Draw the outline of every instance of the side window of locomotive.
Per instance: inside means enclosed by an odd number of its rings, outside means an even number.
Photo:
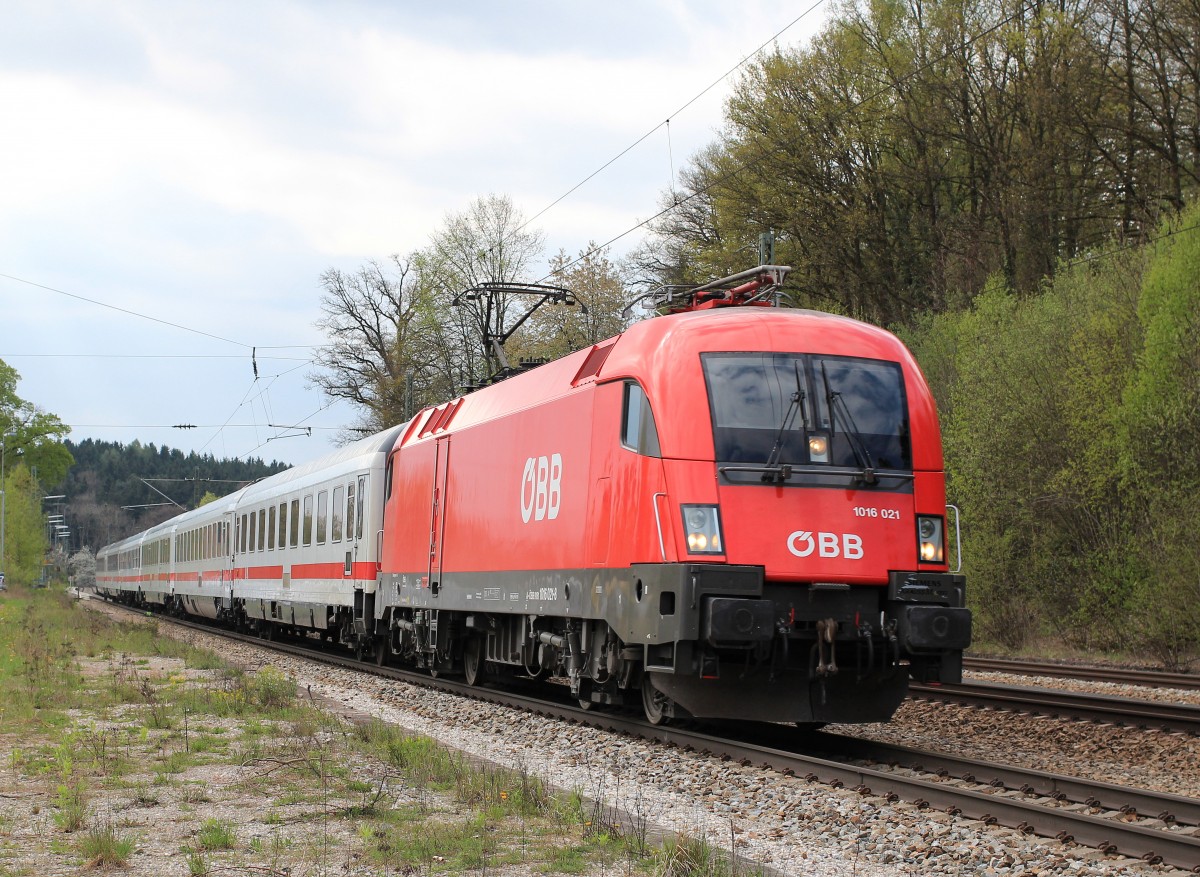
[[[316,530],[316,541],[318,545],[323,545],[326,541],[328,510],[328,490],[318,492],[317,503]]]
[[[340,542],[342,537],[343,505],[344,492],[342,486],[337,486],[333,492],[332,525],[332,536],[331,541],[335,543]]]
[[[356,529],[356,538],[361,539],[363,535],[365,514],[365,503],[367,491],[367,476],[359,476],[358,481],[357,512]]]
[[[639,384],[633,381],[625,383],[623,409],[621,440],[624,447],[646,456],[659,457],[661,455],[655,420],[646,394]]]
[[[355,484],[352,479],[347,485],[346,537],[347,540],[352,540],[353,536],[355,519]]]
[[[385,502],[391,499],[393,484],[393,473],[396,457],[393,455],[388,458],[385,476]]]
[[[294,548],[298,545],[300,526],[300,501],[297,499],[292,499],[290,507],[290,547]]]

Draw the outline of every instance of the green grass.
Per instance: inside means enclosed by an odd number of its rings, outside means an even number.
[[[203,822],[197,836],[197,841],[206,850],[222,850],[236,848],[236,831],[232,823],[228,821],[209,818]]]
[[[88,829],[79,840],[78,850],[90,867],[119,866],[126,864],[136,849],[136,843],[133,838],[120,834],[111,822]]]
[[[108,867],[135,857],[136,842],[113,824],[89,825],[87,813],[117,806],[139,824],[172,824],[190,874],[210,874],[231,864],[218,860],[225,851],[246,848],[275,870],[326,870],[352,847],[386,873],[408,869],[425,875],[454,874],[519,864],[536,872],[579,874],[627,858],[634,870],[652,867],[644,840],[613,825],[596,823],[578,794],[553,792],[529,772],[482,765],[431,740],[379,722],[350,729],[299,699],[294,682],[274,667],[251,673],[224,666],[216,656],[158,636],[144,624],[114,623],[46,591],[33,593],[16,588],[0,604],[0,725],[21,741],[1,766],[17,784],[59,791],[43,798],[44,818],[60,829],[44,841],[43,851]],[[238,824],[210,818],[210,796],[219,800],[240,796],[244,813]],[[224,765],[241,775],[233,785],[214,786],[189,774],[198,767]],[[86,677],[75,657],[89,658]],[[207,672],[184,674],[180,667]]]

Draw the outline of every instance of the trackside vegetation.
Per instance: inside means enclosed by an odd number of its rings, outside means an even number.
[[[999,274],[966,310],[929,316],[904,333],[939,398],[950,499],[962,507],[964,558],[979,640],[1015,649],[1034,644],[1044,652],[1050,639],[1075,648],[1141,655],[1175,667],[1194,657],[1200,642],[1200,409],[1200,212],[1194,208],[1162,227],[1153,241],[1141,247],[1102,252],[1088,261],[1065,265],[1035,293],[1016,294]]]
[[[596,871],[724,877],[749,872],[701,838],[683,837],[656,845],[644,821],[623,821],[607,807],[587,802],[578,792],[552,790],[527,771],[478,763],[431,740],[383,723],[349,726],[299,696],[294,683],[270,665],[252,674],[229,665],[215,655],[157,634],[154,623],[117,622],[58,593],[15,586],[0,596],[0,876],[33,875],[66,868],[149,867],[196,875],[248,873],[461,874],[515,867],[515,873],[587,874]]]

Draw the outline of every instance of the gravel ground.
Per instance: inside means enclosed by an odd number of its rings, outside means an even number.
[[[1021,877],[1184,874],[1177,870],[1021,834],[1013,830],[898,804],[726,762],[447,695],[353,671],[335,669],[163,623],[162,632],[214,650],[249,669],[271,664],[292,676],[301,687],[357,711],[433,737],[478,757],[534,772],[560,788],[573,789],[666,830],[702,835],[728,849],[732,837],[737,854],[788,875],[1009,875]],[[942,748],[965,754],[1192,795],[1200,795],[1200,752],[1196,738],[912,702],[904,704],[892,724],[836,729],[917,747]]]

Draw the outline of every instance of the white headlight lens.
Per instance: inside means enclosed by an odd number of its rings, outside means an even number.
[[[713,505],[682,505],[681,511],[689,554],[723,554],[718,506]]]
[[[809,437],[808,442],[810,461],[816,463],[828,462],[828,441],[826,437],[822,435],[813,435]]]
[[[918,549],[919,561],[927,563],[942,563],[944,558],[943,519],[939,517],[929,516],[919,516],[917,524],[918,528]]]

